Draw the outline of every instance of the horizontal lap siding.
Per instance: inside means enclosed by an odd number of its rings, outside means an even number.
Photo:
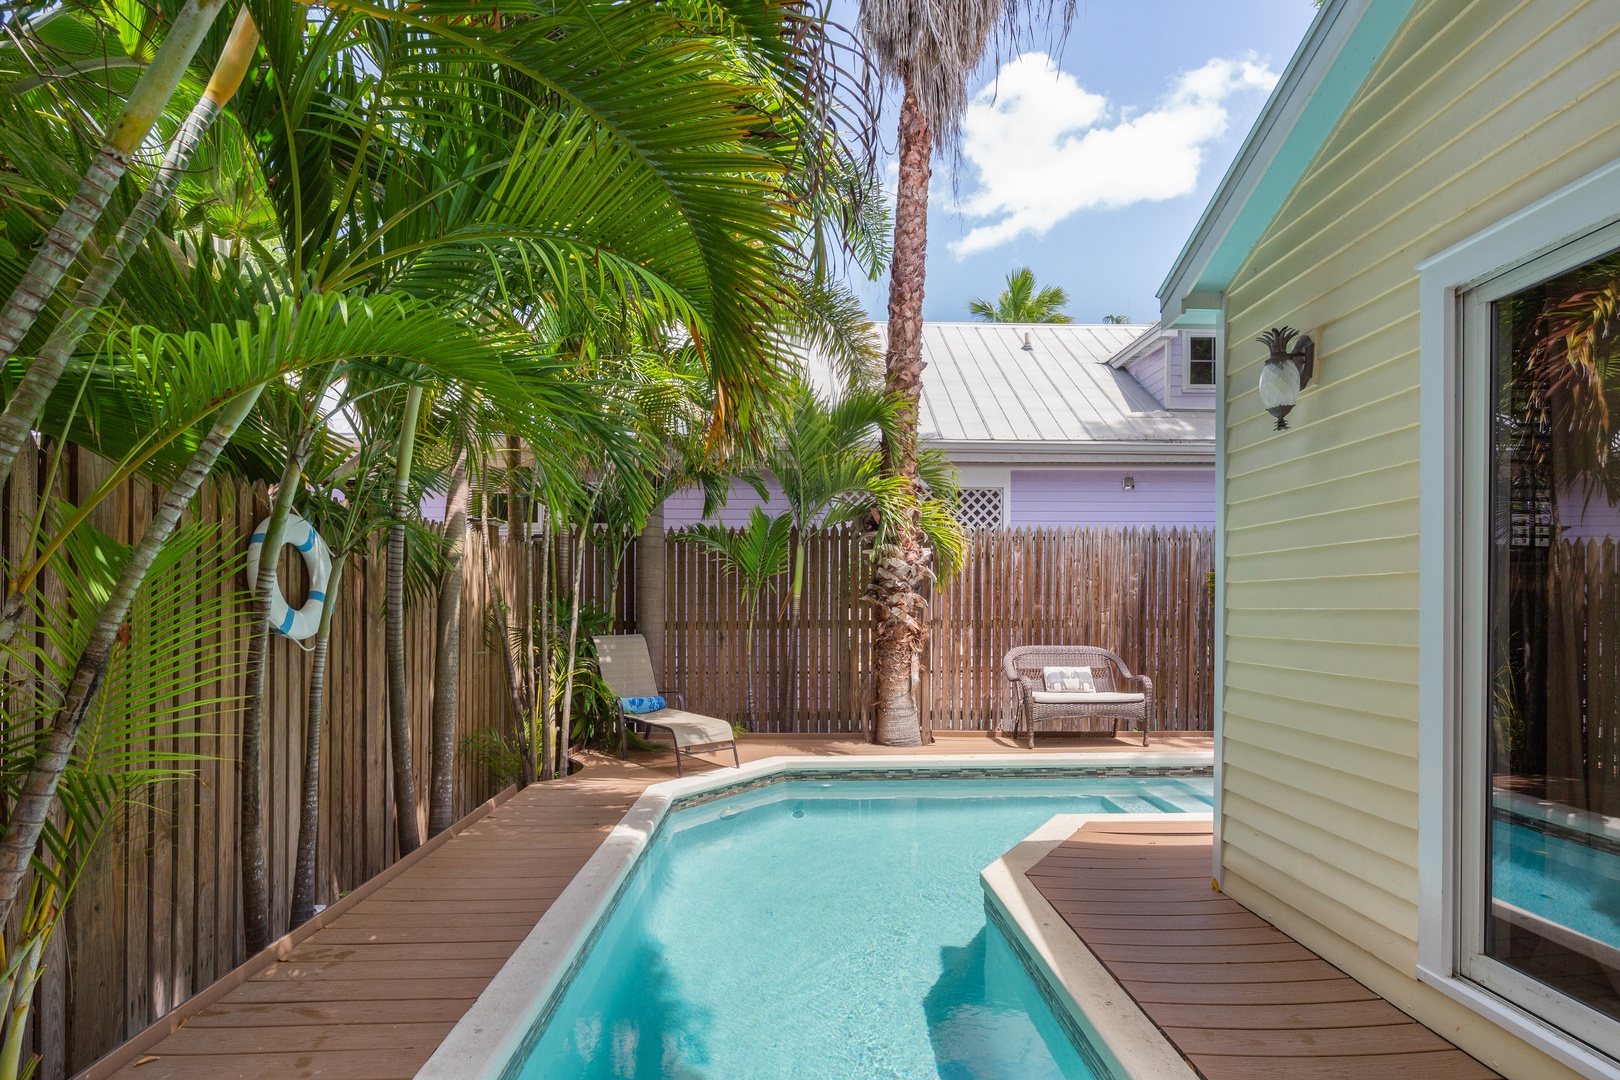
[[[1228,290],[1227,364],[1223,860],[1230,888],[1249,883],[1408,975],[1415,962],[1417,882],[1417,715],[1419,333],[1417,263],[1620,156],[1620,74],[1613,62],[1620,28],[1614,6],[1599,2],[1483,0],[1419,4]],[[1255,391],[1264,352],[1252,340],[1267,327],[1285,324],[1310,331],[1319,343],[1318,377],[1290,418],[1293,430],[1275,433]]]
[[[1009,515],[1012,526],[1161,527],[1211,528],[1214,523],[1214,469],[1159,469],[1118,466],[1109,468],[1012,470]],[[1123,486],[1128,475],[1136,485],[1129,491]]]
[[[1166,402],[1167,390],[1167,381],[1170,347],[1173,339],[1169,339],[1130,364],[1128,368],[1129,374],[1161,403]]]

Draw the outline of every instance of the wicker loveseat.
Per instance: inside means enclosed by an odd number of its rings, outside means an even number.
[[[1035,725],[1060,720],[1079,720],[1083,725],[1080,730],[1116,734],[1122,720],[1140,722],[1143,746],[1148,745],[1148,731],[1153,713],[1153,684],[1146,675],[1132,675],[1119,656],[1101,647],[1035,645],[1014,648],[1004,657],[1003,670],[1011,691],[1014,732],[1022,725],[1028,732],[1028,745],[1033,749]],[[1081,693],[1047,691],[1044,672],[1047,667],[1090,667],[1096,691]]]

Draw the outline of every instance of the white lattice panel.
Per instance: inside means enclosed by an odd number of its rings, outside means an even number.
[[[965,487],[960,489],[957,511],[958,521],[967,529],[999,528],[1003,525],[1004,503],[1004,489],[991,487]]]

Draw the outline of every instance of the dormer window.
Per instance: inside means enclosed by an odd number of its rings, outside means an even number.
[[[1216,338],[1212,335],[1189,335],[1188,341],[1187,386],[1191,388],[1213,388],[1216,384]]]

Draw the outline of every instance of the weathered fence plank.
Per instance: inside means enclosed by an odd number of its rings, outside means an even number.
[[[950,585],[932,589],[928,637],[919,684],[925,721],[932,730],[982,730],[1000,723],[1008,705],[999,663],[1008,649],[1021,644],[1098,644],[1117,652],[1134,671],[1148,674],[1156,684],[1156,726],[1168,729],[1208,729],[1212,718],[1213,619],[1206,584],[1213,562],[1213,536],[1209,530],[1000,529],[977,533],[962,572]],[[796,652],[799,675],[793,687],[782,687],[791,642],[785,614],[786,582],[762,604],[756,652],[761,659],[760,706],[752,725],[761,731],[854,732],[866,730],[872,690],[865,668],[873,618],[871,607],[861,601],[865,570],[856,534],[841,532],[811,537]],[[744,649],[746,618],[736,586],[712,556],[671,531],[667,545],[665,669],[668,688],[683,693],[690,709],[747,722]],[[797,705],[797,725],[784,703]]]

